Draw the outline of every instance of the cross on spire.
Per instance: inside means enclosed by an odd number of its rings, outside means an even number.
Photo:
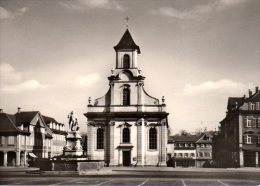
[[[128,28],[128,22],[130,18],[128,16],[125,18],[126,22],[126,28]]]

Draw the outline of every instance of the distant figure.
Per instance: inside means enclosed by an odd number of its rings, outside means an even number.
[[[70,111],[72,112],[68,115],[69,121],[69,127],[71,131],[78,131],[79,130],[78,121],[77,123],[77,119],[74,115],[73,117],[73,111]]]

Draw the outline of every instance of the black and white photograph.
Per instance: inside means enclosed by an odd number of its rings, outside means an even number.
[[[260,0],[0,0],[0,185],[78,185],[105,186],[109,185],[158,186],[162,185],[191,186],[260,186]]]

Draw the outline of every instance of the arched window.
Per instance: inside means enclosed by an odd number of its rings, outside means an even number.
[[[157,149],[157,132],[156,128],[151,128],[149,131],[149,149]]]
[[[102,128],[98,128],[97,131],[97,149],[104,149],[104,130]]]
[[[123,143],[130,143],[130,132],[129,128],[124,128],[123,131]]]
[[[124,88],[123,91],[123,105],[130,105],[130,92],[129,88]]]
[[[127,54],[125,54],[123,58],[123,68],[130,68],[130,56]]]

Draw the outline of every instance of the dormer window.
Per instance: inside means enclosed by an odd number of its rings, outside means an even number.
[[[130,56],[127,54],[126,53],[123,57],[123,68],[127,69],[130,68]]]
[[[250,110],[255,110],[255,105],[256,104],[252,103],[250,105]]]

